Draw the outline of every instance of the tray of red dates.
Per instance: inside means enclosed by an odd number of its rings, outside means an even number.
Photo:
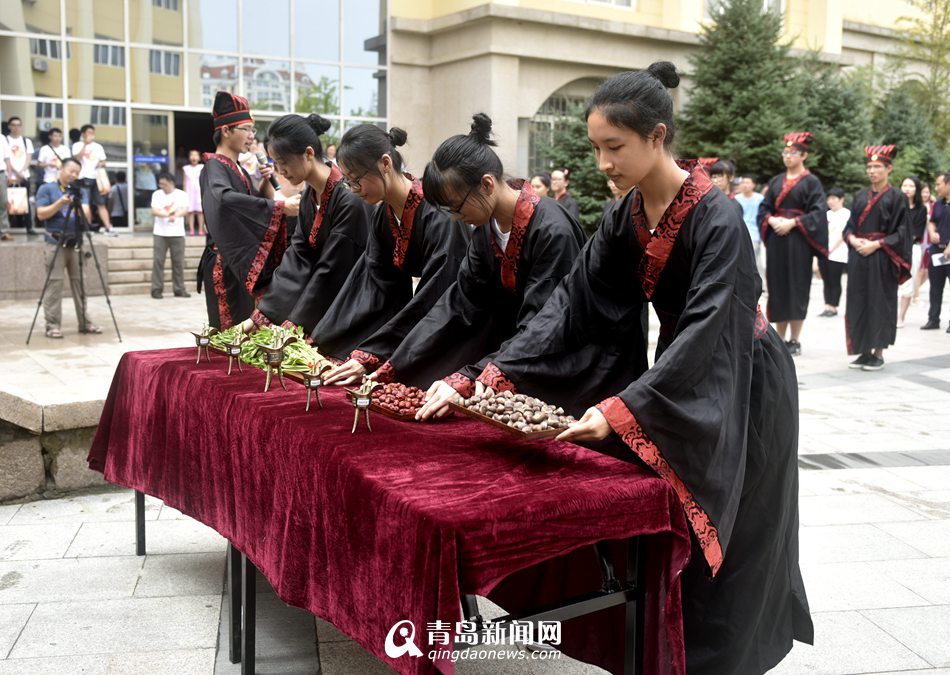
[[[407,421],[413,421],[417,412],[422,406],[425,400],[425,392],[419,388],[398,383],[387,383],[381,388],[374,391],[372,395],[371,409],[381,413],[392,418]]]

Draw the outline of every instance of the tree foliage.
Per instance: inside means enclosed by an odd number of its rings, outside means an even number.
[[[946,151],[950,142],[950,104],[941,89],[950,78],[950,0],[905,0],[918,11],[918,16],[902,16],[898,23],[904,37],[903,56],[908,60],[920,62],[926,66],[927,70],[918,101],[922,106],[934,130],[939,147]]]
[[[946,161],[945,155],[938,147],[934,139],[934,131],[927,116],[927,112],[918,102],[914,92],[916,83],[906,82],[896,86],[885,94],[875,112],[874,119],[875,135],[880,143],[896,145],[899,150],[891,180],[898,181],[909,175],[915,175],[927,181],[932,181],[937,172],[941,171]]]

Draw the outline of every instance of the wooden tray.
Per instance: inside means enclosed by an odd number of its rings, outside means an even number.
[[[563,432],[566,428],[548,429],[550,430],[535,432],[526,432],[516,429],[516,428],[475,411],[453,401],[452,400],[449,404],[452,409],[462,414],[473,418],[505,431],[521,440],[538,440],[552,438]]]
[[[415,422],[415,412],[408,414],[401,414],[377,403],[371,399],[369,409],[374,412],[377,412],[385,416],[399,421],[410,422]],[[348,399],[352,400],[354,396],[351,392],[347,391],[346,394]]]

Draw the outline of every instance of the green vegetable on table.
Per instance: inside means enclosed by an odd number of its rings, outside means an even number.
[[[326,360],[318,351],[304,341],[303,328],[298,326],[293,329],[288,329],[276,326],[265,326],[248,335],[249,340],[243,343],[240,357],[243,362],[261,369],[266,368],[261,346],[272,346],[276,342],[281,345],[290,335],[298,339],[284,347],[285,356],[282,365],[282,370],[301,372],[309,370],[311,364],[317,364]],[[223,350],[240,337],[240,326],[235,326],[217,333],[211,338],[212,345],[219,349]]]

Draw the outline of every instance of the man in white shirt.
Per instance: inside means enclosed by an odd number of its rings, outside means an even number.
[[[172,284],[175,297],[190,297],[184,286],[185,220],[188,212],[189,202],[185,192],[176,188],[174,176],[164,171],[158,178],[159,189],[153,193],[151,203],[152,212],[154,216],[153,239],[153,267],[151,279],[151,297],[157,299],[163,298],[164,276],[166,253],[170,251],[172,263]]]
[[[9,149],[5,138],[0,134],[0,241],[12,241],[13,238],[9,231],[9,225],[7,189],[7,178],[6,167],[9,160]]]
[[[80,128],[80,140],[72,146],[72,155],[80,162],[81,166],[79,179],[83,182],[83,211],[87,219],[91,222],[91,206],[96,206],[101,221],[106,232],[111,231],[111,222],[106,204],[106,197],[100,194],[97,179],[99,169],[106,167],[106,154],[101,144],[95,142],[95,127],[89,123]]]
[[[9,133],[6,139],[8,147],[7,172],[7,181],[9,186],[27,188],[27,199],[29,199],[30,179],[30,166],[34,149],[31,140],[22,136],[22,119],[14,116],[8,120]],[[20,228],[24,228],[28,234],[34,234],[32,215],[29,211],[25,214],[10,215],[10,226]]]
[[[44,170],[42,183],[49,183],[57,180],[63,160],[71,156],[70,149],[63,144],[63,133],[61,129],[57,128],[53,128],[49,131],[48,138],[48,143],[42,146],[39,152],[37,160],[37,166]]]

